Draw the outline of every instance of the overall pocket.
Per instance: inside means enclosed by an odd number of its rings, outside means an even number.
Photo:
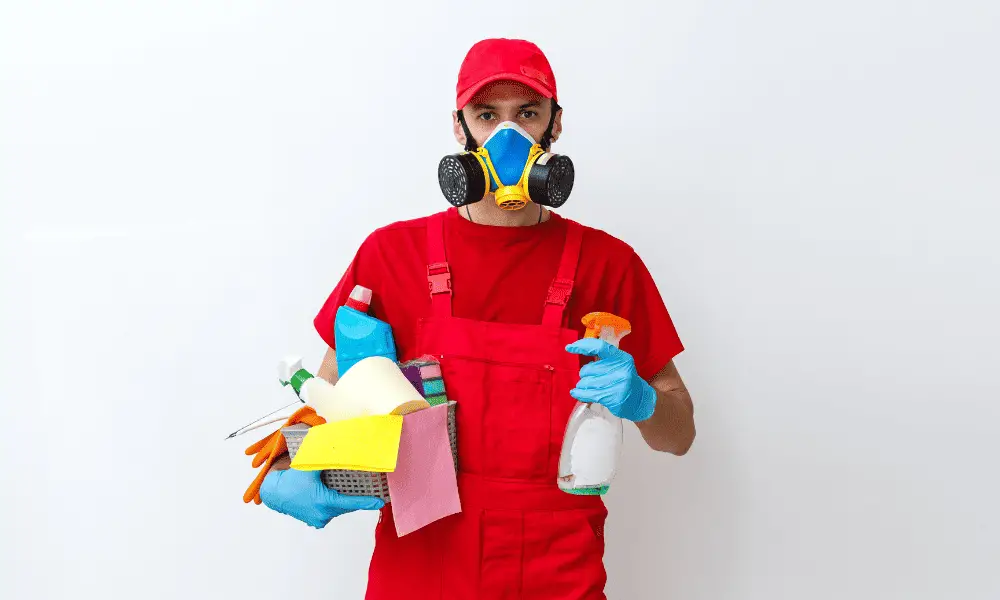
[[[602,506],[594,509],[575,509],[549,512],[533,511],[525,513],[524,529],[525,533],[524,547],[523,600],[545,600],[553,598],[571,598],[585,600],[606,600],[604,592],[607,576],[603,562],[604,552],[604,529],[607,513],[606,509]]]
[[[551,408],[554,368],[546,365],[528,365],[449,355],[442,361],[453,378],[463,382],[455,397],[459,419],[459,465],[468,465],[484,476],[514,479],[543,479],[547,477],[551,445]],[[475,452],[477,460],[467,462],[463,461],[463,449]],[[476,439],[462,437],[471,433]]]

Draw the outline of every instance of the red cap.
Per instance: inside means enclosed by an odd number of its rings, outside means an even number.
[[[545,97],[557,100],[555,77],[547,59],[537,45],[524,40],[499,38],[482,40],[474,45],[467,54],[461,66],[456,87],[457,95],[457,110],[463,108],[480,89],[490,83],[500,80],[511,80],[527,85]]]

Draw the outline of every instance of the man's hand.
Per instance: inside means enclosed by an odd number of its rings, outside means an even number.
[[[385,502],[378,498],[363,496],[346,496],[326,487],[321,480],[320,471],[301,471],[293,469],[270,471],[265,478],[260,491],[263,503],[271,509],[299,520],[314,528],[323,528],[335,517],[359,510],[377,510],[383,506]]]
[[[580,380],[577,385],[570,393],[576,400],[586,403],[598,403],[604,405],[614,416],[636,422],[645,421],[653,415],[656,405],[657,395],[653,387],[638,375],[633,357],[626,352],[602,340],[593,338],[585,338],[567,346],[567,351],[586,356],[595,356],[599,360],[586,364],[580,371]]]
[[[582,402],[596,402],[608,407],[612,414],[635,422],[648,446],[657,451],[683,455],[689,450],[696,435],[691,398],[675,366],[670,361],[648,384],[638,375],[633,358],[627,353],[601,340],[586,338],[568,346],[567,351],[588,356],[596,356],[598,360],[584,366],[580,372],[581,380],[571,392],[573,397]]]

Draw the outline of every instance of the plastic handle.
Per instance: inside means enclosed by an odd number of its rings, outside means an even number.
[[[621,339],[626,335],[631,332],[631,325],[628,320],[611,313],[601,312],[594,312],[586,315],[582,320],[586,328],[584,338],[599,338],[617,347]]]

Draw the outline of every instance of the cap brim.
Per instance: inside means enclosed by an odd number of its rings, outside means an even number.
[[[492,75],[477,82],[465,90],[457,99],[457,109],[460,110],[484,87],[489,84],[498,81],[505,80],[514,81],[526,85],[546,98],[553,98],[553,93],[537,80],[519,73],[501,73]]]

